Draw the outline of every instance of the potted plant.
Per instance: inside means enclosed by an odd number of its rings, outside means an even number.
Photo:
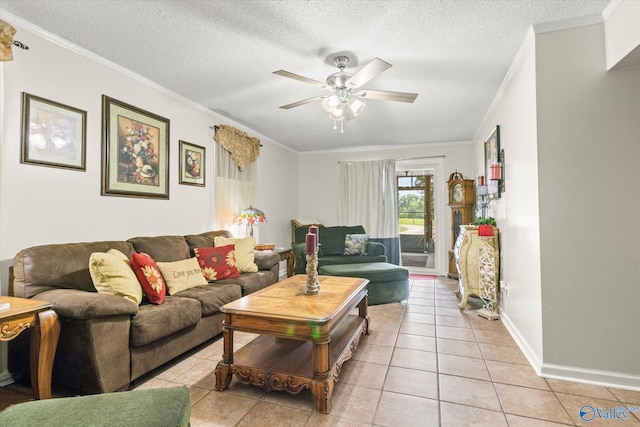
[[[478,217],[475,221],[474,225],[490,225],[495,227],[496,226],[496,222],[494,218],[492,217]]]

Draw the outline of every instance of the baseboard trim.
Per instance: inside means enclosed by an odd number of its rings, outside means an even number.
[[[501,312],[501,318],[503,323],[517,344],[532,367],[539,376],[541,375],[541,371],[542,361],[537,353],[533,350],[528,341],[522,335],[517,327],[513,323],[505,312]]]
[[[562,365],[548,364],[543,363],[541,369],[541,376],[547,378],[571,381],[601,386],[625,389],[635,391],[640,391],[640,376],[618,372],[595,370]]]
[[[521,334],[511,321],[508,315],[503,312],[501,316],[503,323],[520,348],[532,367],[539,376],[546,378],[570,381],[601,386],[625,389],[635,391],[640,391],[640,375],[636,375],[617,372],[588,369],[569,366],[544,363]]]

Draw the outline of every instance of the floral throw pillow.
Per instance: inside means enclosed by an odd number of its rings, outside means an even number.
[[[221,280],[227,278],[235,278],[241,276],[236,264],[235,244],[216,247],[208,247],[194,248],[194,252],[204,276],[209,281]]]
[[[150,303],[158,305],[163,303],[166,293],[166,285],[157,265],[153,259],[147,253],[137,253],[132,253],[130,263],[142,288]]]
[[[369,238],[368,234],[346,234],[345,239],[344,251],[343,255],[366,255],[366,250]]]
[[[256,242],[254,237],[238,238],[226,238],[222,236],[214,236],[214,245],[217,247],[234,244],[235,248],[236,266],[241,273],[252,272],[258,272],[259,269],[255,263],[255,259],[254,250]]]

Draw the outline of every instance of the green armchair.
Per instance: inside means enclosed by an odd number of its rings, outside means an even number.
[[[325,226],[319,225],[319,234],[318,267],[326,265],[363,263],[385,262],[387,261],[384,244],[378,242],[368,241],[365,254],[361,255],[344,255],[345,243],[345,236],[348,234],[367,234],[363,226]],[[305,240],[308,230],[308,226],[303,226],[295,229],[295,239],[291,246],[296,259],[294,272],[297,274],[306,274],[306,249]]]

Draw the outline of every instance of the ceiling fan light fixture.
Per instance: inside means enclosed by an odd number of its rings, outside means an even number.
[[[340,107],[338,107],[331,111],[329,115],[331,119],[338,121],[343,119],[343,109]]]
[[[357,99],[353,98],[351,98],[348,103],[350,109],[352,114],[356,117],[358,117],[362,112],[365,109],[366,105],[365,103]]]
[[[324,110],[330,113],[337,107],[340,103],[339,97],[336,95],[331,95],[323,100],[322,105]]]

